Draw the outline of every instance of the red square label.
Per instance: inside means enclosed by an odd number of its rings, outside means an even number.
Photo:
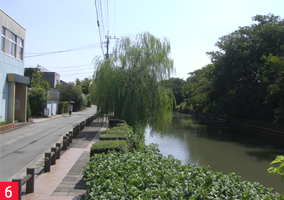
[[[18,182],[0,182],[0,199],[3,200],[18,200]]]

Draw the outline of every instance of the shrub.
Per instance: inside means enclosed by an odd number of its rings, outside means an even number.
[[[3,121],[5,122],[0,122],[0,126],[6,125],[11,123],[7,121]]]
[[[129,147],[126,141],[124,140],[108,140],[106,141],[100,141],[96,143],[93,144],[90,151],[90,156],[91,158],[94,154],[101,153],[111,151],[119,151],[124,152],[124,153],[129,151]]]
[[[125,133],[115,133],[113,134],[100,134],[99,139],[102,140],[125,140],[127,141],[128,139],[128,135]]]
[[[141,145],[144,145],[144,126],[140,125],[142,124],[137,123],[135,127],[135,131],[134,132],[133,128],[127,125],[122,126],[114,127],[108,130],[101,132],[101,134],[109,134],[122,133],[126,133],[128,136],[128,140],[130,145],[130,149],[135,148],[135,149],[139,149]]]
[[[68,111],[68,104],[69,106],[68,102],[59,102],[58,109],[58,113],[61,114],[69,112]]]
[[[48,98],[45,89],[39,88],[32,88],[28,94],[29,102],[30,103],[31,115],[36,116],[42,116],[43,114],[43,110],[46,106],[47,100]]]
[[[268,189],[257,183],[251,183],[247,181],[241,181],[241,177],[232,173],[225,175],[219,172],[210,171],[209,167],[205,167],[200,168],[194,165],[181,165],[181,161],[175,159],[171,156],[165,157],[160,154],[157,146],[153,145],[147,146],[143,146],[140,151],[135,151],[124,154],[119,152],[112,151],[107,153],[99,154],[94,155],[86,165],[83,171],[83,177],[85,181],[86,193],[85,200],[90,199],[279,199],[279,193],[274,193],[272,189]]]

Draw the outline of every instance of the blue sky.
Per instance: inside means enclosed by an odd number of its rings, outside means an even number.
[[[257,14],[264,15],[270,13],[284,17],[284,0],[178,0],[174,1],[164,0],[145,0],[141,1],[131,0],[96,0],[99,12],[103,15],[104,32],[101,28],[102,34],[109,31],[109,35],[119,37],[133,35],[146,31],[159,38],[167,37],[171,45],[171,56],[174,61],[176,73],[172,76],[186,79],[189,73],[210,63],[210,59],[206,55],[206,51],[219,50],[214,46],[220,36],[231,33],[240,26],[248,26],[254,22],[250,19]],[[95,0],[52,0],[46,1],[24,0],[0,0],[0,8],[9,15],[26,29],[25,52],[24,62],[26,67],[34,67],[39,64],[49,70],[59,73],[62,80],[67,82],[74,81],[77,77],[81,80],[85,78],[91,78],[94,70],[92,63],[93,57],[102,56],[102,52],[97,24]],[[34,57],[28,57],[38,54],[69,50],[76,50],[66,52]],[[112,49],[114,40],[109,48]],[[102,20],[100,24],[102,29]]]

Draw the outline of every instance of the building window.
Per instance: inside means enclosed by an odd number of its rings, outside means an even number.
[[[24,42],[23,40],[14,34],[4,27],[2,27],[1,47],[1,51],[14,57],[18,59],[23,60]]]
[[[10,33],[9,46],[9,54],[15,57],[16,57],[16,36],[12,33]]]
[[[18,54],[19,52],[18,57],[19,59],[23,60],[23,40],[19,38],[18,39],[19,44],[18,42],[19,49]]]
[[[2,27],[2,31],[1,44],[1,51],[4,52],[5,42],[5,29],[6,28]]]

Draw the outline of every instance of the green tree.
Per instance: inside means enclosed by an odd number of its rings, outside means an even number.
[[[41,88],[45,89],[46,88],[50,88],[49,84],[45,79],[45,77],[43,73],[41,72],[40,65],[37,65],[37,68],[32,68],[33,69],[34,69],[33,73],[31,73],[31,68],[28,68],[27,68],[26,73],[30,78],[31,76],[30,83],[30,87]]]
[[[86,97],[82,94],[80,86],[74,84],[76,83],[70,82],[68,83],[63,83],[59,84],[58,88],[60,92],[60,102],[67,101],[74,101],[73,108],[74,111],[78,111],[83,110],[86,106],[87,102]]]
[[[268,106],[271,110],[273,110],[275,115],[275,119],[274,123],[283,124],[284,124],[284,56],[278,57],[274,56],[270,53],[268,57],[264,56],[262,57],[262,61],[265,62],[263,66],[259,68],[258,72],[257,77],[262,84],[266,86],[265,94],[264,99],[264,105]]]
[[[93,79],[86,78],[81,81],[77,78],[76,79],[76,86],[79,86],[80,87],[82,92],[86,95],[90,94],[89,93],[89,88],[91,84],[92,80]]]
[[[35,116],[39,116],[43,115],[43,109],[45,108],[47,101],[48,98],[46,93],[45,89],[39,88],[31,88],[30,92],[28,94],[29,101],[31,113],[31,115]]]
[[[162,81],[162,82],[166,88],[168,88],[172,89],[172,91],[174,95],[176,101],[176,105],[178,105],[184,101],[185,97],[185,95],[182,90],[183,85],[187,82],[186,81],[182,79],[178,78],[170,78],[172,79]]]
[[[151,121],[153,128],[162,129],[171,122],[172,107],[174,99],[171,89],[164,88],[160,81],[169,79],[173,69],[173,61],[170,57],[170,42],[166,39],[159,39],[148,33],[144,33],[136,35],[135,39],[128,37],[123,37],[114,47],[112,56],[108,59],[103,60],[97,59],[95,64],[96,70],[94,76],[94,85],[91,94],[98,108],[98,112],[100,115],[114,112],[114,117],[126,120],[128,124],[133,125],[138,121],[144,124],[148,123],[150,119],[156,119]]]
[[[213,105],[212,107],[212,102],[209,101],[209,93],[211,92],[213,81],[214,83],[214,77],[213,73],[215,68],[213,64],[209,64],[207,65],[201,69],[196,70],[193,72],[189,73],[190,77],[188,77],[186,83],[184,84],[182,89],[188,98],[187,100],[187,104],[190,109],[194,111],[209,112],[214,112]]]
[[[30,83],[31,82],[32,78],[32,74],[35,72],[35,68],[25,68],[24,71],[24,76],[25,76],[30,78]],[[26,86],[30,88],[31,86],[29,82],[29,84]]]
[[[209,96],[212,103],[213,101],[219,113],[236,117],[262,120],[271,122],[275,120],[274,117],[283,107],[283,102],[280,97],[278,104],[268,101],[268,97],[271,92],[270,88],[273,81],[265,82],[263,78],[268,75],[267,70],[269,66],[274,66],[271,62],[265,59],[271,54],[277,57],[279,61],[277,65],[281,67],[281,56],[283,56],[284,42],[284,20],[281,20],[279,16],[275,16],[272,14],[267,15],[257,15],[251,19],[256,22],[250,26],[239,27],[239,29],[227,35],[223,36],[217,41],[216,45],[220,51],[208,52],[215,67],[214,74],[214,82]],[[278,72],[274,71],[272,72],[279,83],[282,82],[281,78],[276,76]],[[281,92],[278,92],[274,97],[280,96]],[[268,66],[268,61],[271,64]]]

